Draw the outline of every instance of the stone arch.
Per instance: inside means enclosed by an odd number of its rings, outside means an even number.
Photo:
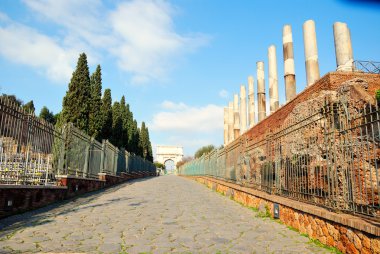
[[[176,165],[177,163],[182,160],[183,156],[183,148],[180,146],[166,146],[158,145],[156,148],[156,154],[155,161],[159,162],[163,164],[170,160],[174,162],[173,165],[174,163],[173,171],[177,170]]]
[[[166,162],[162,163],[165,165],[165,169],[168,171],[174,171],[176,168],[176,164],[173,159],[170,159],[170,158],[164,161]]]

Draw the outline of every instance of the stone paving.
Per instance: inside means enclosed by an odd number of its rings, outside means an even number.
[[[153,178],[136,180],[105,190],[100,191],[34,211],[0,220],[0,253],[111,253],[324,253],[328,251],[309,242],[309,239],[268,218],[261,218],[253,211],[217,193],[194,181],[175,176],[163,176]]]

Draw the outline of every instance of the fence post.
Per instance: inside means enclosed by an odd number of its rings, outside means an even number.
[[[114,160],[113,171],[114,175],[117,175],[118,159],[118,157],[119,149],[117,148],[115,148],[114,156]]]
[[[101,158],[100,163],[100,172],[102,173],[104,172],[104,168],[105,154],[105,148],[107,140],[103,139],[102,142]]]
[[[89,164],[90,147],[92,143],[92,137],[90,140],[90,144],[89,142],[86,147],[85,160],[84,164],[83,173],[82,175],[85,179],[88,175],[89,167],[88,163]]]
[[[63,174],[64,166],[65,155],[66,151],[65,147],[66,139],[66,132],[64,131],[64,127],[59,131],[61,132],[59,132],[62,138],[62,145],[59,146],[59,142],[58,144],[58,148],[55,149],[59,150],[57,170],[58,175],[62,175]]]

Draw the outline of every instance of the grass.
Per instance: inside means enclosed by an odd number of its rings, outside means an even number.
[[[272,217],[269,206],[267,205],[265,205],[265,212],[261,211],[258,211],[257,215],[256,216],[256,217],[265,218],[272,218]]]
[[[317,246],[325,249],[331,252],[332,253],[339,254],[343,254],[337,248],[329,246],[320,242],[319,240],[312,238],[307,234],[303,233],[300,233],[299,230],[291,226],[287,226],[288,229],[294,231],[298,233],[302,236],[307,237],[309,240],[308,244],[313,244]],[[270,209],[268,205],[265,206],[265,212],[261,211],[256,207],[248,206],[236,200],[234,201],[245,207],[255,212],[256,214],[257,212],[256,217],[263,218],[269,218],[274,221],[278,223],[283,225],[284,224],[281,220],[277,219],[274,219],[271,214]],[[223,192],[215,190],[215,192],[220,194],[221,195],[226,196]],[[233,196],[229,196],[231,200],[234,200]],[[380,99],[380,90],[378,90],[379,97]],[[219,251],[215,254],[220,254],[221,252]]]
[[[309,244],[313,244],[317,246],[325,249],[331,252],[332,253],[339,254],[343,254],[337,248],[329,246],[320,242],[318,239],[311,238],[308,234],[304,233],[300,233],[299,230],[291,226],[287,226],[288,229],[296,232],[300,234],[300,235],[305,237],[309,239],[308,245]]]

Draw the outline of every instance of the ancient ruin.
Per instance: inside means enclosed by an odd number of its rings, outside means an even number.
[[[368,251],[370,247],[356,244],[347,239],[346,246],[341,244],[348,236],[345,232],[352,226],[357,238],[365,231],[372,240],[380,234],[376,226],[380,217],[380,178],[379,174],[380,162],[380,103],[375,98],[375,92],[380,89],[380,64],[367,61],[354,61],[349,28],[346,23],[336,22],[333,26],[337,69],[320,77],[318,61],[318,54],[314,21],[308,20],[303,25],[307,84],[305,90],[296,95],[292,33],[290,25],[283,26],[284,73],[286,96],[286,104],[278,107],[278,87],[275,45],[270,46],[268,50],[270,115],[267,116],[266,107],[264,61],[257,61],[257,79],[258,123],[254,124],[255,114],[253,92],[253,77],[249,76],[249,98],[248,107],[250,128],[232,140],[224,147],[186,164],[180,170],[180,174],[195,176],[197,180],[209,184],[220,186],[220,191],[229,195],[227,189],[239,193],[235,199],[247,205],[252,204],[256,207],[263,203],[273,208],[279,197],[300,201],[290,209],[289,201],[284,202],[281,209],[285,210],[281,220],[329,245],[334,246],[343,252],[354,253]],[[310,223],[318,223],[322,221],[321,227],[331,222],[331,216],[336,216],[337,224],[330,224],[331,232],[317,232],[318,228],[309,228]],[[335,212],[355,214],[353,221],[364,217],[369,219],[362,223],[346,222]],[[315,205],[316,213],[300,209],[306,203]],[[295,214],[304,218],[312,214],[307,221],[299,219]],[[323,209],[330,211],[335,215],[327,216]],[[344,230],[332,237],[333,232],[338,231],[344,226]],[[227,183],[235,183],[236,187],[227,187]],[[300,213],[295,207],[309,214]],[[239,127],[235,121],[234,129]],[[240,117],[234,114],[236,120]]]

